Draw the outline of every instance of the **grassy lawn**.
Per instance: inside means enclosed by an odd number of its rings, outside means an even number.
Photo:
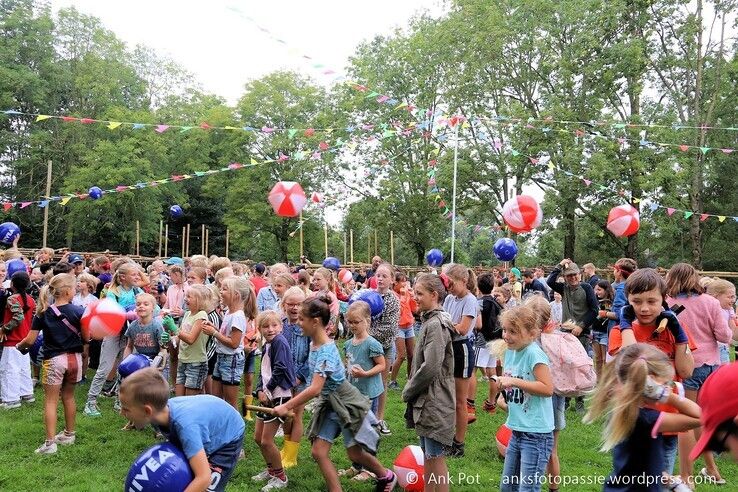
[[[153,431],[121,431],[125,419],[113,412],[113,399],[100,398],[102,418],[90,418],[81,414],[89,384],[78,387],[77,442],[74,446],[60,447],[56,455],[40,456],[33,453],[43,439],[42,403],[44,395],[40,389],[36,390],[37,403],[0,413],[0,447],[3,458],[0,467],[0,490],[7,491],[35,490],[120,491],[130,465],[141,452],[155,442]],[[453,490],[484,491],[497,490],[503,463],[497,452],[494,439],[495,431],[505,419],[505,414],[499,411],[493,415],[480,412],[476,423],[469,426],[465,458],[448,460]],[[610,455],[598,452],[600,425],[584,426],[575,412],[567,412],[567,427],[561,436],[560,451],[563,474],[570,476],[608,475],[611,466]],[[383,439],[378,457],[386,465],[390,465],[403,446],[417,443],[415,432],[404,428],[404,407],[398,391],[390,391],[387,416],[392,435]],[[316,465],[312,461],[309,447],[304,441],[300,450],[298,467],[288,470],[290,485],[288,491],[323,491],[324,483]],[[246,438],[246,459],[240,462],[230,484],[230,490],[259,490],[249,479],[264,468],[264,462],[252,439],[254,426],[249,422]],[[726,458],[719,458],[718,463],[728,483],[722,490],[738,490],[738,467]],[[340,437],[332,451],[336,466],[342,468],[349,466]],[[345,480],[344,485],[346,491],[373,491],[371,484]],[[601,490],[601,486],[578,484],[565,489],[588,491]],[[484,399],[486,386],[480,383],[477,398],[478,406]],[[716,486],[701,485],[697,490],[719,490]],[[64,426],[60,410],[59,430]],[[697,471],[703,466],[701,460],[696,466]],[[463,480],[458,480],[468,476],[468,483]]]

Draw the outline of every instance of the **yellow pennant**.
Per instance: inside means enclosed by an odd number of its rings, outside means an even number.
[[[51,118],[51,116],[47,115],[38,115],[35,120],[37,122],[38,122]]]
[[[259,163],[253,158],[252,159],[251,157],[250,162],[252,165],[256,165]]]
[[[107,125],[108,129],[113,130],[121,126],[122,123],[120,122],[116,122],[112,121]]]
[[[718,216],[719,222],[721,222],[721,223],[725,221],[726,220],[726,216]]]
[[[60,202],[62,206],[66,205],[71,199],[73,197],[63,197]]]

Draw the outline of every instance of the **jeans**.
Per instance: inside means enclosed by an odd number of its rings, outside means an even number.
[[[678,446],[678,436],[674,435],[674,436],[668,435],[670,436],[663,436],[664,447],[664,458],[665,470],[669,475],[673,474],[674,467],[676,459]]]
[[[543,483],[547,480],[546,469],[553,447],[553,432],[541,433],[536,433],[513,431],[507,448],[500,486],[500,492],[539,492]]]
[[[115,363],[118,357],[122,355],[127,339],[119,335],[104,337],[101,347],[99,364],[88,391],[88,400],[96,400],[101,392],[108,375]]]

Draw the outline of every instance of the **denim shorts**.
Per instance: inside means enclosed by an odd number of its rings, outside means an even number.
[[[211,472],[211,482],[206,491],[224,491],[227,484],[237,464],[239,456],[243,448],[243,436],[227,444],[216,450],[207,457]]]
[[[386,367],[390,367],[393,365],[396,358],[397,351],[394,343],[388,348],[383,349],[386,363]]]
[[[339,434],[343,434],[344,445],[346,449],[358,444],[357,443],[354,438],[354,434],[347,428],[342,428],[341,423],[335,411],[330,410],[325,416],[318,433],[317,437],[332,444]]]
[[[599,332],[593,331],[592,334],[592,339],[593,343],[596,343],[604,346],[607,347],[608,343],[608,333],[606,332]]]
[[[415,337],[418,337],[422,327],[422,325],[420,322],[416,321],[413,326],[413,329]]]
[[[378,410],[379,400],[379,396],[376,397],[371,399],[370,398],[371,405],[370,410],[376,415]]]
[[[428,437],[419,436],[420,442],[420,446],[423,450],[425,459],[431,459],[445,456],[447,453],[447,447],[438,441]]]
[[[217,358],[213,373],[213,380],[219,381],[224,385],[229,385],[236,386],[240,385],[241,377],[244,372],[245,356],[243,352],[235,354],[227,354],[217,353]]]
[[[256,351],[254,350],[245,353],[245,359],[243,371],[243,374],[254,374],[255,372]]]
[[[184,385],[185,388],[201,390],[203,388],[205,380],[207,376],[207,362],[187,363],[180,361],[177,368],[176,381],[176,385]]]
[[[413,326],[410,326],[406,328],[398,328],[396,338],[404,339],[413,338],[415,337],[415,332]]]
[[[562,396],[555,393],[552,396],[553,411],[554,419],[554,430],[558,431],[562,430],[566,427],[565,408],[565,404],[566,398]]]
[[[719,365],[714,365],[704,364],[694,369],[691,377],[684,380],[682,383],[686,390],[698,391],[702,386],[710,375],[720,367]]]

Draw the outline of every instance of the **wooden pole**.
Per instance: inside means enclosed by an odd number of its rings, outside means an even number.
[[[191,225],[187,223],[186,228],[186,232],[187,230],[186,237],[186,246],[185,253],[186,251],[186,256],[189,257],[190,253],[190,249],[191,229]]]
[[[169,223],[165,224],[164,241],[164,257],[168,257],[168,224]]]
[[[163,230],[163,220],[160,220],[159,240],[157,256],[159,258],[161,258],[163,237],[162,238]]]
[[[205,224],[201,224],[201,255],[205,256],[206,254],[206,245],[205,247],[206,240],[205,235],[206,231]]]
[[[353,249],[353,230],[350,230],[350,262],[352,263],[354,262]]]
[[[325,253],[325,257],[328,257],[328,228],[327,224],[324,224],[324,237]]]
[[[394,257],[394,240],[393,231],[390,231],[390,263],[394,265],[395,264]]]
[[[374,254],[376,257],[379,253],[378,252],[378,233],[376,229],[375,228],[374,239]]]
[[[299,217],[300,223],[299,233],[300,247],[300,260],[302,263],[302,258],[304,255],[304,242],[303,225],[304,227],[302,210],[301,209]]]
[[[43,232],[42,247],[47,247],[48,228],[49,206],[48,202],[44,208],[43,227]],[[45,199],[48,199],[51,193],[52,164],[50,159],[47,163],[47,174],[46,191],[46,195]]]
[[[205,256],[208,257],[209,255],[209,230],[207,227],[205,230]]]
[[[348,248],[347,241],[347,234],[345,230],[344,231],[343,238],[344,248],[344,252],[342,260],[343,260],[343,263],[346,263],[348,258],[347,253],[347,246]]]
[[[186,257],[186,226],[183,226],[182,231],[182,252],[181,257],[184,258]]]
[[[140,221],[136,220],[136,256],[140,256]]]
[[[367,259],[368,257],[367,263],[371,263],[371,237],[370,232],[367,232]]]
[[[226,228],[226,235],[225,252],[225,256],[228,257],[229,257],[229,228]]]

